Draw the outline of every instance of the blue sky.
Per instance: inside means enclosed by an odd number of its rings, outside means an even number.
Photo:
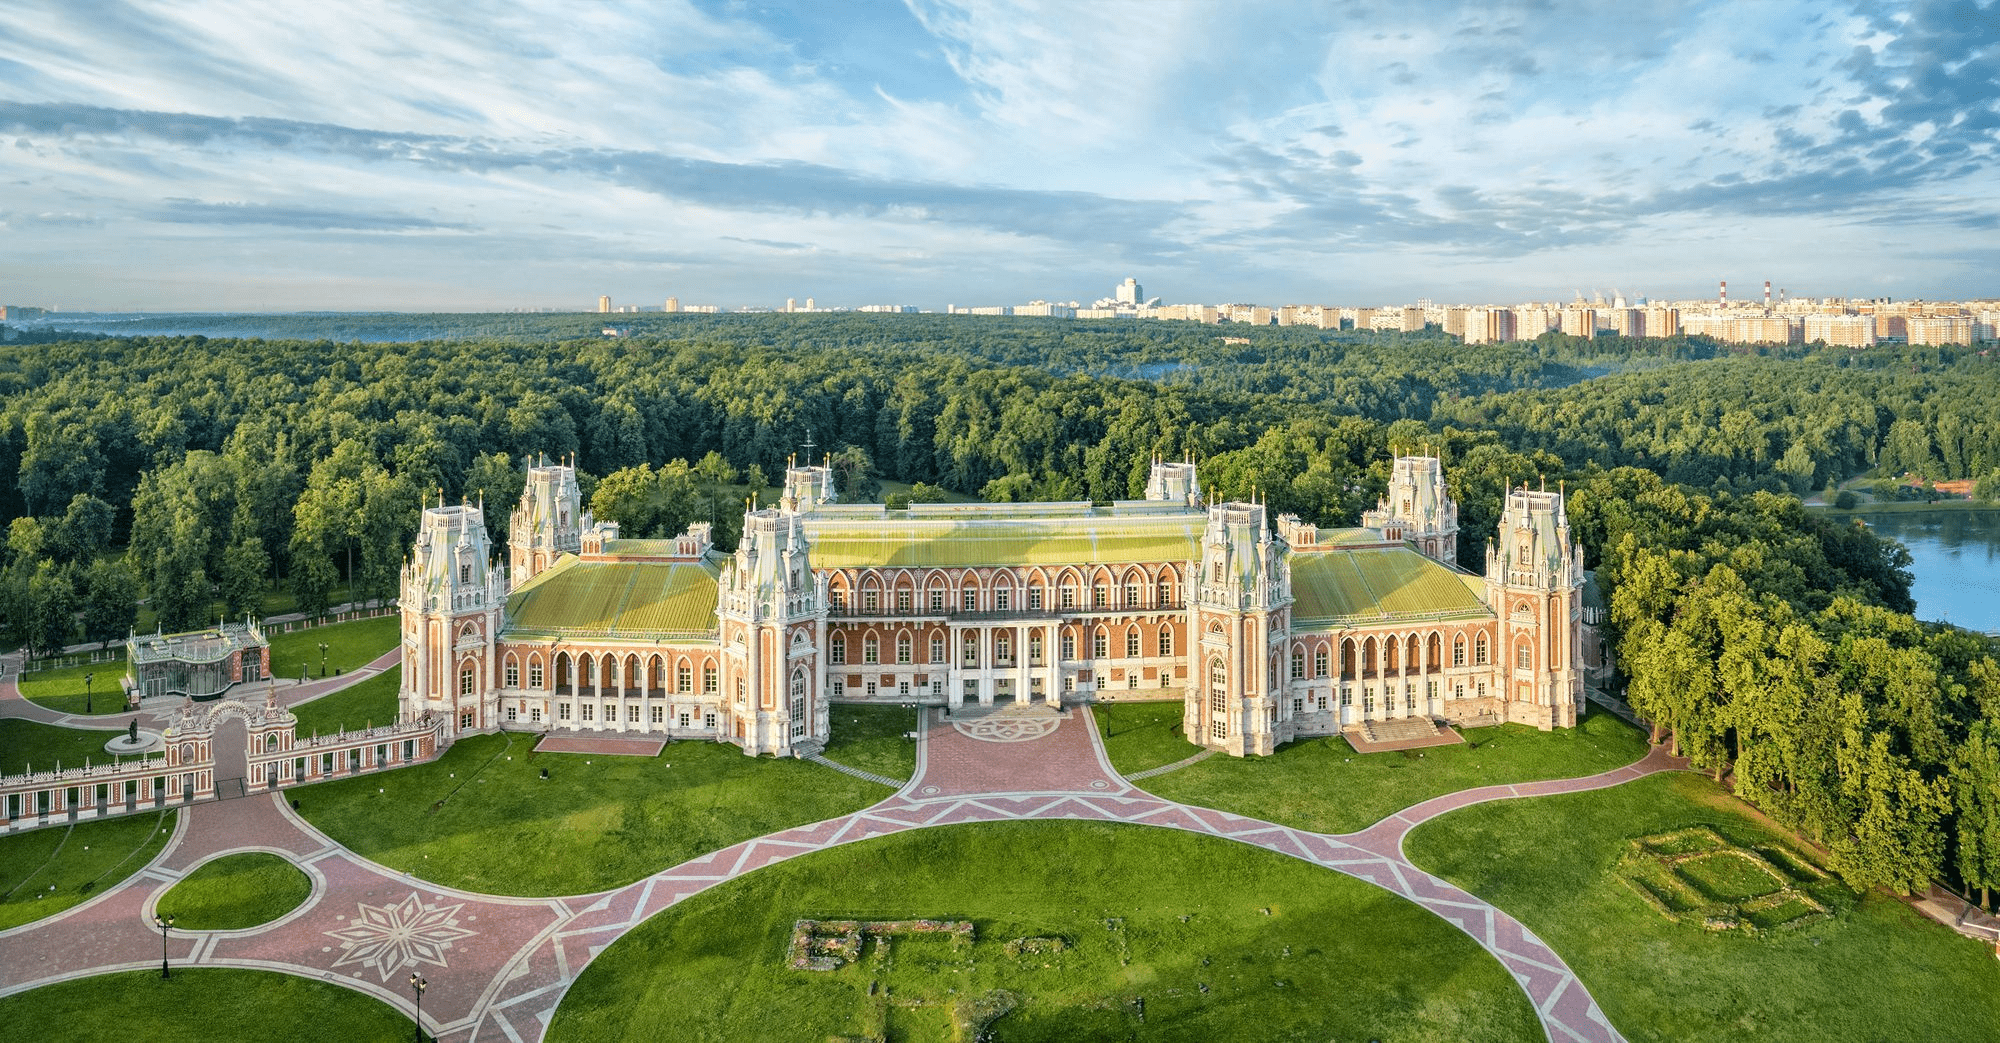
[[[76,308],[461,310],[681,301],[724,304],[983,304],[1099,297],[1129,273],[1166,301],[1385,303],[1567,298],[1577,287],[1668,297],[1708,295],[1723,277],[1743,296],[1767,278],[1799,294],[1945,298],[2000,293],[2000,0],[1903,4],[1788,2],[1533,3],[943,2],[356,3],[11,1],[0,7],[0,301]]]

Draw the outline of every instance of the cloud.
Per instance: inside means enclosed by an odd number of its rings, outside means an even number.
[[[216,225],[264,225],[298,229],[401,232],[412,231],[454,231],[467,229],[466,225],[404,215],[359,213],[304,206],[236,203],[211,203],[188,199],[168,199],[160,206],[142,214],[145,219],[166,223]]]

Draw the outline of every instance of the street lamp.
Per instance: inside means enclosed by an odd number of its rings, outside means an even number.
[[[91,698],[91,689],[94,676],[94,672],[87,672],[84,678],[86,690],[86,713],[89,714],[93,713]]]
[[[162,980],[169,979],[169,970],[167,949],[168,943],[168,932],[175,922],[175,918],[171,914],[163,917],[157,914],[152,919],[162,934]]]
[[[408,980],[414,992],[416,1006],[415,1021],[415,1037],[416,1043],[423,1043],[423,1035],[421,1025],[421,997],[428,983],[421,975],[413,972]]]
[[[320,675],[323,679],[326,675],[327,666],[326,663],[328,648],[327,643],[321,642],[318,646],[321,658],[320,669]]]

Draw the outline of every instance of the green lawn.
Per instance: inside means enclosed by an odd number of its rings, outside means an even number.
[[[857,810],[888,796],[891,790],[805,761],[747,757],[727,743],[687,742],[671,744],[656,758],[541,753],[530,756],[536,735],[502,734],[462,738],[438,761],[384,773],[323,783],[290,791],[314,825],[369,859],[438,883],[489,893],[532,896],[578,894],[614,887],[745,839]]]
[[[87,762],[94,765],[139,760],[141,755],[115,757],[104,750],[105,742],[125,733],[119,730],[99,730],[70,728],[19,719],[0,719],[0,774],[18,774],[32,767],[39,771],[58,767],[81,767]]]
[[[1371,885],[1261,849],[1196,834],[1103,823],[1025,822],[935,828],[870,840],[766,868],[668,909],[618,940],[587,968],[560,1005],[546,1039],[564,1041],[911,1039],[972,1039],[952,1026],[954,1004],[979,1002],[1004,989],[1019,1005],[990,1026],[998,1040],[1267,1040],[1524,1041],[1544,1038],[1525,997],[1495,959],[1446,922]],[[886,949],[870,940],[857,961],[831,971],[793,969],[786,955],[793,924],[800,918],[882,920],[925,918],[971,921],[976,933],[969,947],[942,937],[894,936]],[[1061,938],[1060,952],[1009,954],[1010,941]]]
[[[1168,799],[1220,809],[1319,832],[1342,833],[1362,829],[1401,809],[1442,794],[1478,786],[1590,775],[1632,762],[1646,753],[1645,735],[1608,713],[1599,711],[1584,717],[1576,728],[1541,732],[1520,724],[1462,731],[1467,743],[1412,751],[1357,755],[1342,737],[1291,742],[1268,758],[1211,757],[1193,766],[1143,781],[1143,788]]]
[[[351,671],[398,647],[400,618],[391,615],[283,633],[269,633],[272,675],[280,678],[297,679],[303,667],[314,679],[320,676],[320,643],[326,643],[326,676],[332,676],[335,670]]]
[[[120,681],[126,670],[124,655],[121,651],[114,659],[22,674],[17,682],[23,696],[41,705],[60,712],[83,715],[88,701],[90,712],[100,715],[123,712],[125,708]],[[87,699],[85,680],[87,675],[92,676]]]
[[[2000,1039],[2000,968],[1989,946],[1959,936],[1879,893],[1856,896],[1831,879],[1805,888],[1833,911],[1834,917],[1758,937],[1672,922],[1648,905],[1612,869],[1634,838],[1708,825],[1734,844],[1797,850],[1703,776],[1675,773],[1588,793],[1486,804],[1451,813],[1416,829],[1405,846],[1413,860],[1514,914],[1565,957],[1621,1032],[1635,1041],[1920,1041]]]
[[[398,718],[399,665],[380,674],[341,690],[293,707],[292,712],[298,719],[297,733],[301,736],[330,733],[392,723]]]
[[[159,912],[175,916],[177,929],[198,930],[231,930],[252,927],[275,920],[302,904],[310,895],[311,883],[307,875],[282,856],[266,852],[248,852],[218,857],[199,866],[160,897]]]
[[[1188,742],[1181,730],[1183,703],[1175,701],[1103,703],[1092,706],[1097,726],[1114,769],[1123,774],[1130,774],[1176,762],[1200,752],[1200,747]]]
[[[174,830],[176,812],[169,810],[47,827],[0,837],[0,931],[31,922],[80,904],[142,868],[154,858]]]
[[[917,728],[918,710],[899,706],[874,706],[835,704],[830,707],[831,741],[823,756],[841,764],[899,780],[908,780],[915,771],[915,742],[904,737]]]
[[[412,1038],[410,1017],[375,998],[326,982],[273,972],[217,968],[175,968],[165,981],[156,970],[131,971],[66,981],[0,999],[0,1020],[11,1038],[36,1040],[40,1043],[100,1043],[107,1040],[198,1040],[204,1043],[268,1043],[274,1039],[339,1040],[343,1043],[394,1043]]]

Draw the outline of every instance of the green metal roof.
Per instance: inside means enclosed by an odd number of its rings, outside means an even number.
[[[1482,597],[1483,579],[1438,563],[1405,546],[1294,552],[1290,557],[1295,621],[1301,627],[1313,624],[1363,623],[1399,619],[1436,619],[1491,615]]]
[[[700,562],[586,562],[565,554],[557,563],[511,593],[508,602],[508,631],[616,632],[623,635],[697,631],[710,632],[716,628],[718,562],[712,559]]]
[[[1047,566],[1075,564],[1187,561],[1196,557],[1206,517],[1190,512],[1177,515],[1080,517],[1041,520],[1023,517],[934,520],[876,517],[863,524],[851,520],[808,518],[806,525],[811,542],[811,558],[815,569],[863,567],[910,567]]]

